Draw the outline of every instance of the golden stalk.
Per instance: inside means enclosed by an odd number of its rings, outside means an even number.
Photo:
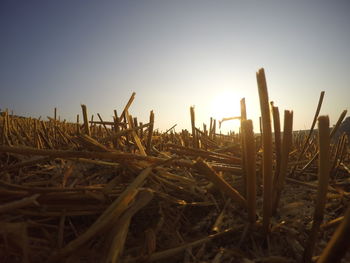
[[[213,119],[214,118],[210,117],[210,122],[209,131],[209,135],[208,135],[211,140],[212,138],[213,124]]]
[[[231,186],[221,177],[215,172],[215,170],[206,163],[200,158],[198,158],[194,165],[195,168],[202,173],[221,190],[225,193],[240,205],[244,207],[248,206],[246,200],[242,197],[238,191]]]
[[[287,111],[287,109],[284,113],[284,124],[283,139],[282,144],[281,163],[279,175],[277,179],[275,181],[276,183],[275,188],[276,186],[276,191],[274,200],[273,211],[276,211],[279,201],[281,192],[283,189],[288,168],[288,159],[292,144],[293,136],[292,131],[293,133],[293,111]]]
[[[96,123],[94,121],[94,116],[92,113],[91,118],[91,119],[89,123],[90,123],[89,130],[90,128],[90,133],[92,129],[92,133],[95,133],[96,131]]]
[[[145,151],[143,146],[139,137],[134,129],[132,116],[128,114],[128,111],[125,111],[125,115],[127,119],[129,124],[129,128],[132,129],[131,134],[133,138],[133,139],[137,146],[142,156],[146,156],[147,155]]]
[[[154,114],[152,110],[150,113],[150,127],[148,129],[148,135],[147,139],[146,152],[149,153],[151,152],[152,140],[154,124]]]
[[[104,128],[108,135],[111,135],[111,133],[109,129],[108,129],[103,121],[103,120],[100,114],[98,113],[97,112],[98,117],[100,120]]]
[[[76,133],[79,134],[80,134],[80,127],[79,118],[79,114],[77,114],[76,129]]]
[[[134,92],[133,92],[126,105],[123,110],[119,120],[122,120],[123,117],[126,121],[127,119],[125,115],[125,112],[128,111],[128,110],[135,98],[136,93]]]
[[[216,119],[213,119],[212,134],[212,135],[211,139],[215,140],[216,138]]]
[[[57,109],[55,106],[54,111],[54,124],[53,129],[54,131],[53,136],[56,141],[57,133],[56,135],[57,131],[56,133],[57,118]]]
[[[275,187],[279,176],[281,163],[281,138],[280,121],[279,108],[274,106],[273,102],[271,102],[272,112],[274,127],[275,148],[275,156],[276,160],[275,167],[274,176],[274,180],[273,184]],[[274,190],[273,195],[277,194],[276,193],[276,189],[274,186],[275,192]]]
[[[84,126],[84,130],[87,135],[90,136],[91,136],[91,134],[89,124],[87,112],[87,109],[86,105],[82,104],[81,106],[83,115]]]
[[[319,169],[318,173],[319,177],[319,183],[315,209],[314,214],[314,219],[311,231],[307,245],[305,248],[303,259],[303,262],[310,262],[312,257],[313,252],[320,226],[323,220],[325,204],[326,204],[328,187],[330,170],[330,141],[329,116],[320,116],[318,119],[318,126],[319,134],[318,138],[319,148]]]
[[[241,130],[241,135],[242,135],[240,139],[241,139],[242,151],[242,160],[241,165],[243,173],[242,175],[243,177],[243,185],[244,183],[243,191],[243,195],[246,199],[247,197],[246,193],[247,189],[247,178],[245,168],[246,164],[245,155],[245,150],[246,148],[244,142],[243,135],[244,137],[244,132]],[[240,102],[240,107],[241,113],[240,124],[241,128],[242,130],[243,129],[243,127],[242,123],[247,119],[246,110],[245,98],[242,98]]]
[[[119,124],[120,126],[120,121],[116,110],[114,110],[114,115],[113,119],[114,127],[113,125],[114,129],[113,128],[114,132],[114,133],[118,133],[120,129]],[[120,141],[119,138],[115,137],[113,137],[112,140],[114,147],[114,148],[119,149],[120,145]]]
[[[7,125],[7,121],[6,114],[7,116],[7,111],[3,112],[3,117],[2,132],[2,144],[5,144],[6,141],[6,137],[8,142],[8,135],[7,137],[8,130]]]
[[[196,134],[195,123],[195,113],[193,105],[192,107],[190,107],[191,126],[192,130],[192,134],[193,148],[198,148],[197,138]]]
[[[241,120],[246,120],[247,118],[246,107],[245,98],[242,98],[240,101],[241,116]]]
[[[270,114],[268,93],[265,75],[263,67],[256,73],[260,102],[261,113],[262,123],[262,137],[263,159],[263,227],[266,234],[269,230],[270,220],[272,208],[272,185],[273,181],[272,148],[272,138],[271,123]]]
[[[245,168],[247,184],[246,193],[247,204],[248,214],[248,219],[250,223],[254,223],[256,220],[256,154],[255,143],[252,120],[243,120],[242,123],[242,130],[244,150]]]

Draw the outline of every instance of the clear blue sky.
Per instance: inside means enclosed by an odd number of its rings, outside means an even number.
[[[229,99],[232,103],[232,116],[239,114],[239,98],[246,97],[248,117],[253,119],[257,131],[258,127],[259,106],[255,72],[261,67],[265,67],[270,97],[283,113],[284,109],[294,109],[294,129],[307,129],[311,124],[321,90],[326,92],[322,114],[328,114],[333,125],[342,110],[350,108],[350,2],[345,0],[325,1],[289,1],[285,0],[267,1],[208,1],[204,0],[114,1],[65,0],[55,1],[21,1],[0,1],[0,109],[8,108],[17,114],[28,116],[52,116],[54,107],[58,108],[61,118],[72,120],[81,112],[80,103],[86,104],[90,113],[96,115],[97,111],[106,119],[111,119],[114,108],[121,112],[131,93],[136,91],[136,98],[130,110],[140,121],[147,122],[150,110],[155,110],[156,126],[164,130],[177,123],[179,128],[188,128],[190,124],[189,107],[195,105],[198,126],[208,122],[210,116],[217,115],[218,100],[233,95]],[[234,121],[223,124],[223,130],[238,128]]]

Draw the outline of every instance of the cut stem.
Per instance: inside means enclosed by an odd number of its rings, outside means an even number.
[[[246,173],[247,185],[246,193],[248,212],[248,219],[250,223],[255,223],[256,219],[256,157],[255,142],[253,128],[252,120],[243,120],[242,123],[242,133],[244,149],[245,159],[245,165],[244,169]]]
[[[274,203],[273,210],[275,212],[278,206],[281,193],[283,189],[288,168],[288,162],[289,154],[291,149],[293,137],[292,133],[293,131],[293,111],[287,111],[287,109],[284,113],[284,129],[283,134],[282,151],[281,162],[280,171],[278,177],[275,181],[276,183],[276,194],[274,199]]]
[[[314,214],[314,219],[311,231],[307,245],[304,252],[304,256],[303,260],[305,263],[311,261],[312,256],[320,226],[323,220],[325,204],[326,204],[328,187],[329,180],[330,166],[330,140],[329,117],[327,116],[320,116],[318,119],[319,141],[318,139],[319,147],[319,183],[315,209]]]
[[[87,109],[86,105],[82,104],[81,106],[83,115],[84,126],[84,130],[87,135],[90,136],[91,136],[91,134],[89,124],[87,112]]]
[[[273,179],[272,156],[272,138],[271,123],[270,114],[268,93],[265,75],[263,67],[256,73],[260,101],[260,105],[262,118],[262,137],[263,159],[263,227],[266,234],[269,230],[270,220],[272,209],[272,187]]]

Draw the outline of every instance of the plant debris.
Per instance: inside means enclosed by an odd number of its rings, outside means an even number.
[[[329,144],[325,141],[318,142],[318,130],[314,129],[324,94],[322,93],[310,132],[292,132],[293,112],[285,111],[284,131],[280,131],[278,108],[273,105],[273,114],[271,116],[264,72],[262,68],[257,74],[262,110],[262,134],[254,134],[252,122],[246,118],[245,100],[241,101],[242,115],[230,119],[241,119],[242,133],[217,134],[216,121],[212,118],[208,130],[205,124],[202,131],[196,126],[194,107],[190,109],[192,131],[175,132],[175,125],[163,133],[154,129],[155,115],[152,110],[148,124],[141,123],[128,112],[135,98],[134,92],[119,117],[114,110],[114,121],[106,121],[98,114],[99,121],[89,121],[88,108],[82,104],[83,123],[71,123],[57,119],[57,112],[46,120],[13,116],[6,111],[0,116],[0,262],[214,262],[321,262],[337,262],[332,260],[350,260],[344,238],[349,231],[349,211],[345,217],[350,195],[350,158],[348,138],[345,134],[333,137],[347,112],[342,113],[337,123],[330,132],[326,116],[319,117],[323,129],[321,135],[331,139]],[[319,155],[322,160],[321,171],[317,162]],[[334,244],[342,244],[342,250],[336,250]],[[274,134],[269,119],[273,118]],[[319,173],[323,176],[319,182]]]

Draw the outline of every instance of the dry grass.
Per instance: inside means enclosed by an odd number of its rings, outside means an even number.
[[[146,123],[139,122],[128,111],[137,94],[132,94],[119,117],[115,110],[113,121],[105,121],[101,115],[94,121],[86,106],[82,105],[83,123],[70,123],[60,120],[57,109],[45,120],[13,116],[3,111],[0,118],[0,262],[7,262],[299,262],[303,261],[335,262],[344,256],[348,261],[344,239],[348,236],[348,213],[344,216],[350,196],[350,157],[347,136],[341,136],[334,144],[330,141],[347,113],[343,111],[331,133],[326,117],[319,117],[319,129],[306,133],[293,131],[293,111],[284,110],[284,128],[281,132],[278,107],[270,107],[265,74],[262,68],[257,74],[262,118],[262,134],[254,134],[252,121],[247,119],[245,100],[241,100],[241,133],[218,134],[215,118],[201,130],[195,120],[195,109],[190,107],[191,131],[174,132],[176,124],[163,133],[156,130],[155,115],[152,111]],[[275,137],[272,136],[271,115],[273,116]],[[320,109],[324,93],[322,92],[316,115]]]

